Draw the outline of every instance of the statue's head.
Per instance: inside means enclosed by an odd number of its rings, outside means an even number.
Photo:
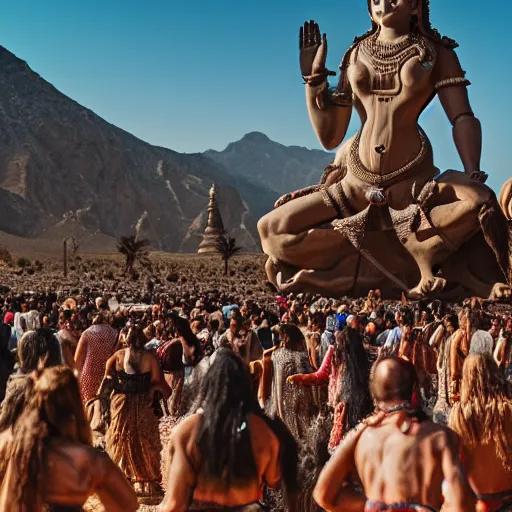
[[[413,24],[413,17],[418,15],[418,9],[420,0],[369,0],[369,10],[373,23],[380,26],[389,27],[395,27],[404,24]]]
[[[458,44],[450,38],[442,37],[436,29],[432,28],[430,20],[430,11],[429,4],[430,0],[367,0],[369,14],[372,20],[372,28],[369,33],[374,33],[378,30],[380,26],[393,27],[405,22],[410,24],[411,30],[413,32],[419,33],[432,40],[439,42],[448,47],[455,48]]]

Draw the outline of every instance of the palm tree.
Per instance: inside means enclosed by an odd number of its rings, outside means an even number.
[[[150,266],[149,251],[150,240],[138,238],[134,235],[130,236],[125,236],[121,237],[117,245],[118,251],[125,256],[125,263],[124,274],[132,273],[135,263],[138,262],[141,266],[146,267]]]
[[[222,235],[217,241],[215,245],[216,250],[221,256],[224,261],[224,272],[227,277],[228,273],[228,263],[231,258],[240,252],[242,248],[236,246],[236,242],[235,238],[230,237],[227,235]]]

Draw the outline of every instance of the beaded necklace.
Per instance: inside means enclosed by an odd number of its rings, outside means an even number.
[[[428,70],[432,69],[436,56],[435,45],[425,38],[412,32],[397,42],[390,43],[382,42],[378,39],[379,32],[376,33],[360,42],[359,49],[374,69],[375,74],[372,80],[371,91],[374,95],[383,96],[378,101],[389,101],[394,96],[398,95],[403,87],[400,76],[400,70],[405,63],[414,56],[418,56],[423,66]]]

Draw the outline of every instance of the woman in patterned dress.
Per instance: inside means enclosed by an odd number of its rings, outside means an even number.
[[[279,327],[280,345],[265,352],[263,360],[263,374],[260,382],[259,399],[264,404],[266,413],[271,417],[279,417],[288,427],[296,439],[304,439],[312,419],[316,413],[313,393],[311,388],[293,386],[287,383],[287,377],[299,373],[303,374],[312,372],[311,366],[304,336],[297,326],[290,324],[284,324]]]
[[[92,326],[84,331],[78,343],[75,355],[75,365],[78,372],[78,377],[81,396],[84,404],[96,395],[104,377],[107,360],[114,354],[118,339],[118,331],[109,326],[104,315],[100,313],[94,318]]]
[[[141,327],[133,326],[129,329],[126,339],[128,348],[119,350],[107,361],[105,375],[106,379],[111,379],[113,390],[111,401],[111,422],[106,435],[106,450],[114,462],[121,468],[128,479],[134,483],[137,494],[148,497],[159,493],[161,480],[160,459],[161,445],[159,431],[159,418],[155,412],[155,393],[160,391],[166,400],[172,393],[164,378],[157,359],[150,351],[145,351],[144,346],[147,340]]]

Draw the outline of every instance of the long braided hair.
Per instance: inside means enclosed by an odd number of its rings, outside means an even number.
[[[91,446],[91,431],[83,410],[78,384],[72,370],[64,365],[44,369],[40,366],[27,380],[25,406],[16,419],[12,428],[12,443],[7,457],[0,461],[0,474],[6,474],[8,465],[12,465],[10,473],[15,479],[10,487],[14,494],[10,510],[16,512],[35,509],[43,502],[45,492],[46,458],[45,449],[48,439],[58,437],[63,438]]]

